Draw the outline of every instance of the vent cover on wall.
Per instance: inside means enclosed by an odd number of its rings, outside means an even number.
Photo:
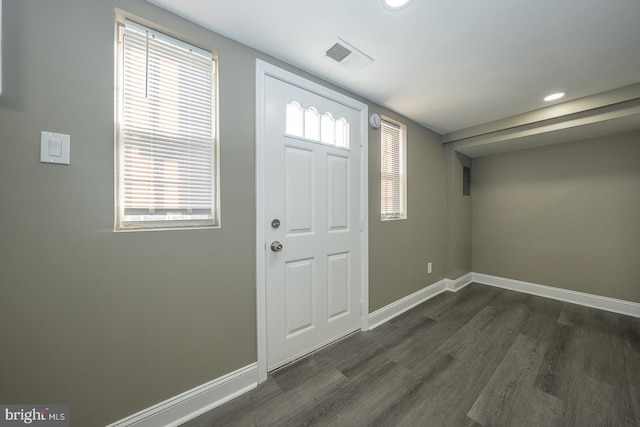
[[[342,39],[338,37],[338,41],[326,51],[326,56],[344,66],[353,72],[359,72],[374,61],[372,58]]]

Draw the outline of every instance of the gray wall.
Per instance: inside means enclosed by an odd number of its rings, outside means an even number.
[[[640,301],[640,132],[550,146],[474,159],[472,175],[473,242],[473,271],[636,302]]]
[[[407,126],[407,167],[408,171],[407,190],[407,220],[380,221],[380,130],[369,130],[369,209],[370,231],[369,239],[370,261],[370,276],[369,280],[370,296],[370,313],[446,277],[447,259],[446,251],[445,180],[444,150],[439,135],[391,113],[387,113],[388,117],[404,122]],[[431,274],[427,274],[427,263],[432,261],[433,269]]]
[[[96,426],[110,423],[256,361],[255,293],[254,76],[256,56],[283,65],[255,51],[196,26],[140,0],[13,0],[3,2],[3,94],[0,99],[0,272],[0,403],[69,403],[74,426]],[[222,229],[208,230],[113,233],[114,7],[121,8],[207,47],[215,48],[219,54]],[[379,219],[379,132],[370,132],[370,308],[377,309],[446,276],[443,150],[438,135],[409,122],[409,220],[382,224]],[[42,130],[71,134],[71,166],[40,164],[39,139]],[[401,118],[369,102],[370,111]],[[434,262],[434,273],[426,277],[426,261]]]
[[[472,230],[472,206],[473,188],[470,196],[463,196],[463,166],[471,167],[472,161],[469,157],[455,151],[452,146],[448,145],[445,150],[446,163],[447,191],[446,197],[447,209],[447,247],[448,261],[447,278],[456,279],[472,271],[472,247],[471,242]]]
[[[0,98],[0,198],[3,207],[0,216],[0,270],[2,274],[0,305],[0,401],[10,403],[69,403],[74,426],[104,425],[255,361],[255,272],[246,266],[254,264],[254,181],[253,87],[255,56],[247,49],[188,24],[141,1],[22,0],[3,2],[4,93]],[[113,233],[114,49],[114,6],[119,6],[218,49],[220,55],[222,167],[222,228],[217,230],[127,233]],[[42,130],[71,134],[71,166],[40,164],[39,139]],[[239,191],[230,191],[232,182]]]

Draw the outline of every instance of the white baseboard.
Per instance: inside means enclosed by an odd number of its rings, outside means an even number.
[[[636,317],[640,317],[640,303],[633,302],[564,289],[506,278],[477,273],[472,273],[472,281],[483,284],[525,293],[581,305],[603,310]]]
[[[472,283],[472,273],[469,273],[456,279],[445,279],[447,282],[446,287],[448,291],[456,292],[462,289],[468,285]]]
[[[418,291],[388,305],[369,314],[368,320],[369,330],[373,329],[385,323],[427,300],[447,290],[448,279],[444,279]]]
[[[369,330],[374,329],[427,300],[445,291],[457,292],[473,282],[539,296],[590,307],[640,318],[640,303],[638,303],[569,290],[511,279],[477,273],[469,273],[456,279],[444,279],[420,290],[382,308],[370,314],[368,318]]]
[[[108,427],[176,427],[252,389],[256,388],[258,377],[257,362],[247,366],[183,393],[107,426]]]

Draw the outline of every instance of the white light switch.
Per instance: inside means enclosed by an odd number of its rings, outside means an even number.
[[[70,135],[61,134],[43,131],[41,134],[41,162],[46,163],[64,164],[69,165],[70,163]]]
[[[49,138],[49,155],[53,157],[61,157],[62,155],[62,143],[61,139],[57,136]]]

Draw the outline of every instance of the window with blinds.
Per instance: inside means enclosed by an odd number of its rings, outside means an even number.
[[[381,220],[390,220],[403,219],[407,218],[406,206],[406,127],[399,123],[391,121],[387,119],[383,119],[381,125]]]
[[[119,28],[118,77],[116,149],[116,230],[162,228],[207,227],[218,225],[217,180],[217,159],[215,121],[215,61],[211,53],[127,20]]]

